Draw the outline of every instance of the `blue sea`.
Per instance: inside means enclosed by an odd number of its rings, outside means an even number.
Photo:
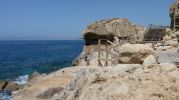
[[[73,59],[78,56],[81,52],[83,48],[84,42],[81,40],[61,40],[57,41],[53,40],[55,41],[0,41],[0,80],[12,80],[18,83],[19,84],[24,84],[28,78],[29,75],[35,71],[39,72],[40,73],[47,73],[47,74],[65,67],[71,66]],[[3,91],[1,91],[0,94],[0,100],[5,99],[5,98],[7,94]]]

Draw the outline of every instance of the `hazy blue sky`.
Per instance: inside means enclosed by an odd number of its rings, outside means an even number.
[[[171,4],[174,0],[0,0],[0,40],[5,39],[80,39],[82,30],[89,24],[95,21],[100,19],[113,18],[127,18],[131,21],[137,24],[144,25],[153,24],[157,24],[169,25],[170,21],[168,12]]]

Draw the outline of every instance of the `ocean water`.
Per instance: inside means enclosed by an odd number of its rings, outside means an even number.
[[[50,73],[59,69],[66,67],[71,66],[73,59],[78,56],[81,52],[84,44],[82,40],[60,40],[58,41],[0,41],[0,80],[12,80],[17,83],[20,84],[25,84],[26,80],[27,80],[29,75],[35,71],[42,73]],[[9,97],[7,97],[7,92],[1,91],[0,94],[0,100],[5,100],[5,99],[9,100]]]

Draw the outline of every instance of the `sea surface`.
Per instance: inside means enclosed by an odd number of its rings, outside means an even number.
[[[40,73],[47,73],[47,74],[65,67],[71,66],[73,59],[78,56],[81,52],[83,48],[84,42],[81,40],[61,40],[57,41],[53,40],[55,41],[0,41],[0,80],[11,80],[17,83],[18,84],[25,84],[27,79],[29,75],[36,71]],[[8,96],[7,95],[11,94],[4,91],[0,91],[0,100],[9,100]]]

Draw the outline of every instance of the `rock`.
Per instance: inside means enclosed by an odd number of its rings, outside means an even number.
[[[119,60],[121,63],[126,63],[126,64],[130,63],[131,58],[129,57],[120,57]]]
[[[169,50],[173,48],[173,46],[159,46],[158,48],[157,46],[157,51],[164,51]]]
[[[75,66],[70,67],[67,67],[54,72],[49,74],[42,77],[41,76],[36,78],[34,81],[29,83],[29,80],[26,85],[26,86],[22,88],[16,92],[13,92],[12,96],[12,100],[43,100],[36,97],[40,96],[42,98],[44,98],[50,95],[51,97],[55,92],[54,96],[55,96],[57,91],[55,90],[59,90],[59,94],[61,89],[60,87],[64,88],[72,79],[77,73],[80,69],[84,67],[80,66]],[[48,100],[50,100],[49,98]]]
[[[144,66],[155,64],[157,64],[157,62],[154,56],[152,55],[148,55],[150,56],[146,57],[143,63]]]
[[[14,91],[19,90],[19,88],[18,84],[11,82],[10,84],[9,82],[5,88],[5,90],[10,91]]]
[[[73,61],[73,65],[80,66],[84,65],[82,66],[90,65],[90,66],[94,65],[98,65],[98,61],[96,60],[91,60],[91,58],[97,59],[95,57],[91,57],[91,55],[96,55],[93,53],[98,52],[98,40],[101,39],[106,39],[112,42],[114,42],[116,46],[120,45],[124,43],[131,43],[142,42],[144,37],[144,31],[145,31],[144,27],[137,25],[131,23],[128,19],[120,18],[112,18],[114,19],[110,19],[102,20],[98,21],[86,27],[82,34],[83,34],[85,42],[85,47],[84,45],[83,51],[79,56],[78,58]],[[115,63],[118,63],[118,58],[113,56],[112,54],[108,55],[112,58],[115,58]],[[106,44],[105,41],[101,41],[101,46],[105,46],[103,45]],[[116,48],[109,45],[109,48],[114,50]],[[108,62],[111,63],[108,65],[113,65],[112,62]],[[104,65],[104,61],[102,61],[103,64],[101,65]],[[121,42],[119,43],[115,43],[116,42]],[[103,55],[100,56],[103,57]],[[109,51],[111,51],[110,49]],[[115,41],[116,40],[118,41]]]
[[[87,65],[87,62],[83,59],[81,59],[77,65],[79,66],[83,66]]]
[[[171,70],[171,72],[169,72],[165,70],[163,70],[164,65],[151,65],[154,67],[142,67],[139,65],[133,66],[135,65],[118,65],[114,66],[101,68],[91,67],[85,68],[80,70],[75,77],[70,83],[70,84],[66,86],[62,92],[60,93],[54,98],[52,100],[60,99],[61,100],[149,100],[167,100],[165,99],[173,100],[177,100],[179,95],[178,92],[179,92],[178,88],[179,88],[178,82],[179,83],[175,74],[176,74],[177,69]],[[171,73],[172,73],[175,72],[171,77]]]
[[[170,36],[166,35],[165,37],[164,35],[164,40],[171,40],[173,38]]]
[[[164,69],[166,71],[171,71],[177,69],[177,68],[174,64],[166,63],[162,63],[160,64],[163,70]]]
[[[119,48],[119,52],[122,53],[127,53],[125,52],[132,53],[152,53],[154,51],[152,47],[151,49],[151,46],[148,44],[131,44],[127,43],[125,44],[120,47]]]
[[[55,94],[60,93],[63,89],[63,87],[58,87],[54,88],[51,88],[46,91],[45,92],[38,95],[37,94],[37,98],[44,99],[48,99],[55,95]]]
[[[132,73],[136,70],[134,69],[141,67],[141,65],[121,65],[117,66],[101,68],[98,68],[94,67],[81,69],[77,74],[77,75],[74,80],[70,82],[68,89],[67,87],[61,94],[63,95],[60,97],[56,97],[58,98],[68,100],[72,100],[76,99],[81,100],[86,100],[85,97],[85,95],[83,95],[82,98],[78,98],[81,94],[82,92],[86,92],[83,94],[86,94],[87,91],[81,91],[82,88],[86,88],[85,84],[101,84],[106,83],[109,77],[118,76],[118,74],[123,72]],[[109,94],[116,92],[114,93],[118,94],[119,92],[121,93],[129,90],[124,90],[128,88],[129,87],[124,84],[123,85],[117,84],[106,84],[107,87],[106,92],[107,90]],[[99,87],[99,90],[95,90],[89,94],[93,93],[92,94],[88,100],[95,100],[96,96],[92,96],[94,93],[94,95],[98,93],[95,92],[102,91],[101,89],[105,87]],[[91,86],[93,87],[89,87],[89,89],[92,89],[96,87]],[[99,98],[97,99],[104,100],[103,98]],[[98,87],[97,85],[96,89]],[[69,97],[66,97],[67,96]]]
[[[144,27],[137,25],[135,25],[128,21],[128,19],[118,18],[112,18],[114,19],[109,19],[98,21],[90,25],[83,31],[84,37],[86,43],[84,44],[88,45],[95,44],[99,42],[95,41],[101,38],[103,39],[107,39],[111,41],[112,41],[114,37],[112,36],[117,36],[119,39],[124,38],[126,39],[124,41],[132,42],[137,41],[142,41],[144,36]]]
[[[172,29],[170,28],[164,28],[166,29],[165,33],[170,32],[168,33],[172,33]]]
[[[0,90],[5,90],[3,89],[7,86],[8,82],[6,81],[4,81],[0,80]]]
[[[176,34],[171,34],[171,38],[174,39],[172,38],[176,38]]]
[[[41,79],[46,76],[45,72],[44,74],[41,74],[35,71],[29,76],[28,81],[26,84],[26,86],[29,86],[35,83],[36,83]]]
[[[173,40],[169,40],[165,42],[167,43],[166,44],[170,45],[171,46],[177,45],[178,43],[178,42]]]
[[[179,32],[178,31],[174,33],[176,36],[179,35]]]
[[[121,63],[122,64],[143,64],[144,59],[148,56],[148,55],[153,54],[154,51],[152,47],[151,48],[151,44],[132,44],[126,43],[128,44],[124,44],[120,46],[120,45],[115,47],[115,51],[114,48],[110,47],[109,46],[108,53],[109,51],[108,55],[108,59],[112,59],[113,61],[108,60],[108,65],[113,65]],[[78,63],[80,67],[83,63],[84,66],[84,64],[92,66],[98,66],[98,51],[94,51],[90,53],[86,56],[86,58],[78,60],[81,63]],[[106,53],[105,51],[101,51],[100,55],[100,59],[104,59],[100,61],[103,67],[104,66],[105,66]],[[86,61],[83,60],[86,59]]]
[[[41,75],[41,74],[36,71],[35,71],[30,75],[29,80],[30,80]]]
[[[88,59],[90,67],[91,66],[98,66],[98,52],[93,53]],[[106,52],[104,51],[102,51],[100,55],[100,59],[104,59],[105,60],[101,60],[101,61],[102,66],[105,66]],[[112,58],[110,54],[108,55],[108,59],[111,59]],[[111,61],[108,61],[109,65],[111,65]]]
[[[120,58],[119,58],[122,63],[135,64],[142,64],[144,60],[146,57],[154,52],[153,48],[150,48],[152,47],[148,44],[125,44],[123,45],[118,48],[118,53],[119,51]]]

